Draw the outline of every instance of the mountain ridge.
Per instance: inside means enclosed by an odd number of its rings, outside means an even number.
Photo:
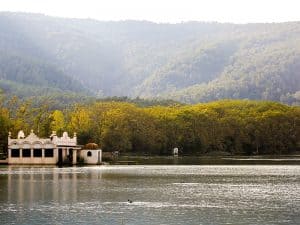
[[[300,22],[296,22],[253,24],[242,24],[198,22],[189,22],[176,24],[158,23],[146,21],[113,21],[105,22],[89,19],[71,19],[52,17],[38,14],[1,12],[0,17],[0,89],[4,86],[2,80],[6,80],[24,85],[28,82],[32,85],[43,86],[51,89],[72,92],[99,97],[116,96],[123,96],[149,98],[165,98],[190,103],[203,102],[227,98],[243,98],[279,101],[290,104],[300,104],[300,63]],[[17,56],[18,60],[12,61],[11,56]]]

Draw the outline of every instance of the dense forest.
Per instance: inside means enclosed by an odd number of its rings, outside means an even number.
[[[43,96],[66,104],[78,102],[82,99],[115,96],[126,96],[131,97],[169,99],[187,103],[207,102],[226,98],[237,99],[272,100],[289,104],[300,105],[300,22],[295,22],[264,24],[246,24],[242,25],[213,23],[191,22],[176,24],[159,24],[143,21],[104,22],[88,19],[70,19],[50,17],[38,14],[12,13],[0,12],[0,88],[5,91],[8,96],[16,95],[22,99],[27,99],[33,96],[40,96],[38,102],[44,101]]]
[[[63,110],[54,109],[53,102],[47,100],[40,106],[36,106],[32,100],[24,101],[15,97],[8,99],[1,99],[6,103],[4,107],[3,103],[0,108],[0,148],[5,152],[8,131],[11,131],[14,137],[21,128],[28,136],[30,129],[34,129],[35,133],[42,137],[48,137],[54,129],[60,136],[65,130],[72,134],[76,131],[79,144],[96,143],[105,151],[119,151],[124,154],[171,155],[171,149],[177,146],[180,150],[180,154],[193,155],[226,154],[235,155],[280,154],[289,154],[300,150],[300,108],[296,106],[289,106],[275,102],[243,100],[227,100],[191,105],[178,104],[171,101],[165,101],[161,102],[155,101],[150,102],[140,99],[130,102],[126,99],[108,99],[104,101],[94,101],[83,104],[76,104]]]

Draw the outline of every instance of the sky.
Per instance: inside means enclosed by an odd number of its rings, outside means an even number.
[[[39,13],[53,16],[77,18],[88,18],[100,20],[146,20],[161,23],[178,23],[188,21],[195,21],[243,23],[272,22],[300,21],[300,0],[0,0],[0,11],[28,12]]]

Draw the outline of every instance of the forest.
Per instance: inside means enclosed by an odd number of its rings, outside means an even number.
[[[118,151],[122,154],[151,155],[171,155],[171,148],[178,147],[181,155],[203,155],[218,154],[241,155],[288,154],[294,153],[300,150],[300,108],[296,106],[290,106],[279,103],[267,101],[237,100],[225,100],[191,105],[181,104],[171,101],[156,101],[150,102],[140,99],[130,101],[126,98],[112,98],[104,100],[94,100],[79,104],[75,102],[72,106],[58,109],[53,106],[53,102],[46,100],[42,104],[37,106],[35,102],[31,100],[24,101],[16,97],[8,98],[2,95],[0,110],[0,145],[2,153],[6,151],[8,130],[15,136],[21,128],[27,136],[32,128],[41,137],[48,137],[54,129],[59,135],[64,131],[77,133],[79,144],[96,143],[105,151]]]

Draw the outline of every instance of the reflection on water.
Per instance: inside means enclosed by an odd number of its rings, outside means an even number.
[[[164,224],[250,224],[299,224],[300,218],[300,166],[103,166],[99,167],[75,167],[67,168],[45,167],[0,167],[0,214],[1,224],[129,224],[136,225],[143,224],[147,225]],[[128,204],[128,199],[134,200]]]

